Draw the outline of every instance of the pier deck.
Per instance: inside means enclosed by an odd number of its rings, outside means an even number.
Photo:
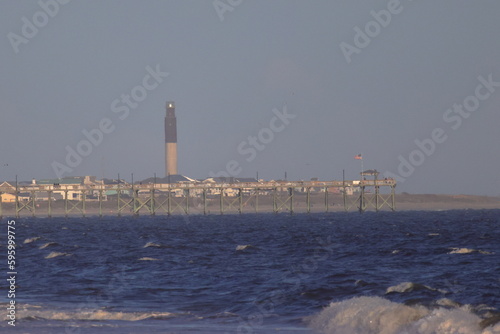
[[[145,214],[154,215],[228,213],[261,212],[311,212],[312,208],[318,210],[318,198],[322,198],[322,211],[328,212],[335,205],[346,211],[356,210],[362,212],[369,210],[395,210],[395,193],[396,181],[392,179],[379,180],[337,181],[281,181],[237,183],[184,183],[162,184],[129,184],[125,183],[114,185],[91,184],[87,185],[40,185],[6,186],[0,187],[0,194],[11,194],[13,199],[10,203],[2,202],[0,195],[0,216],[30,216],[77,215],[81,216],[92,215],[134,215]],[[334,205],[329,198],[337,198]],[[55,199],[57,194],[60,199]]]

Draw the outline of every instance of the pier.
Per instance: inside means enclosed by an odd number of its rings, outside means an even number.
[[[82,216],[139,215],[210,214],[271,212],[277,213],[282,212],[319,212],[338,211],[395,210],[395,193],[396,181],[392,179],[375,180],[343,181],[276,181],[237,183],[192,183],[152,184],[80,185],[46,185],[0,186],[0,194],[10,194],[12,200],[8,203],[0,200],[0,217],[7,216],[21,217],[26,216]],[[54,194],[58,194],[59,199],[55,199]]]

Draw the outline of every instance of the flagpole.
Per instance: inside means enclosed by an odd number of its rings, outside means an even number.
[[[360,160],[361,160],[361,167],[360,180],[362,180],[363,173],[364,169],[363,162],[363,154],[359,154],[355,156],[355,159]]]
[[[361,153],[361,178],[362,180],[364,170],[363,163],[363,153]]]

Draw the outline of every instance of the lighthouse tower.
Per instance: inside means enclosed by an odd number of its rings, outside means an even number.
[[[165,130],[165,164],[166,176],[170,175],[174,175],[178,174],[177,163],[177,131],[176,127],[175,104],[173,101],[169,101],[166,105]]]

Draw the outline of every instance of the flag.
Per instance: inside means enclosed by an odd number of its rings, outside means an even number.
[[[354,159],[358,160],[362,160],[362,156],[363,155],[359,154],[355,156]]]

